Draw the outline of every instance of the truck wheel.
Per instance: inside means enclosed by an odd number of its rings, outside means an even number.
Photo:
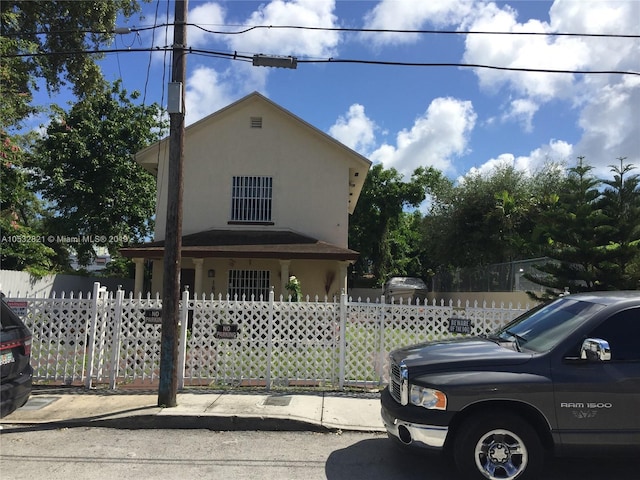
[[[480,417],[473,417],[460,427],[459,433],[454,441],[454,457],[456,465],[465,478],[483,480],[533,480],[541,472],[544,460],[544,451],[537,433],[531,425],[517,416],[509,413],[491,413]]]

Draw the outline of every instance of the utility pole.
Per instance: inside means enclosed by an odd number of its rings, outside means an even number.
[[[175,0],[175,17],[171,82],[168,106],[170,119],[167,207],[164,256],[160,367],[158,406],[173,407],[177,406],[177,389],[178,329],[179,315],[182,230],[183,177],[185,116],[184,111],[184,88],[186,76],[186,23],[188,7],[188,0]]]

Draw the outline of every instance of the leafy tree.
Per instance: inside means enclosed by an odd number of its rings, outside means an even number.
[[[436,198],[428,222],[430,226],[429,241],[438,247],[438,255],[445,263],[454,267],[470,267],[511,261],[524,255],[529,248],[526,238],[532,226],[528,214],[533,202],[533,188],[530,179],[522,172],[517,170],[512,166],[500,166],[487,175],[478,174],[469,174],[457,185],[443,195]]]
[[[145,106],[133,103],[139,95],[136,91],[129,96],[118,81],[110,87],[106,86],[100,93],[85,98],[74,104],[68,112],[58,109],[42,139],[36,143],[33,166],[36,177],[36,188],[49,203],[53,214],[47,225],[48,233],[57,237],[79,237],[83,240],[73,244],[81,264],[86,264],[95,255],[94,246],[107,246],[112,257],[117,257],[119,248],[129,241],[141,241],[151,233],[153,216],[155,211],[155,181],[151,174],[142,169],[132,158],[135,153],[158,139],[161,114],[161,108],[156,104]]]
[[[405,272],[404,259],[399,262],[393,252],[393,247],[400,247],[405,240],[397,233],[402,224],[404,208],[417,207],[425,200],[427,191],[438,188],[445,180],[440,172],[432,168],[419,168],[414,171],[409,181],[405,181],[400,173],[394,169],[385,170],[382,164],[376,164],[370,169],[350,224],[350,246],[360,252],[360,257],[355,266],[356,274],[372,273],[377,283],[382,283],[391,274],[399,274]]]
[[[502,165],[485,174],[477,173],[470,174],[457,184],[438,191],[432,199],[432,207],[423,220],[422,233],[426,257],[424,262],[435,275],[440,289],[454,289],[457,281],[471,282],[466,288],[472,288],[471,283],[480,285],[484,288],[510,289],[515,284],[514,271],[509,266],[509,262],[540,256],[541,247],[530,239],[537,226],[535,221],[537,213],[548,202],[547,198],[559,190],[565,176],[560,164],[550,163],[531,175],[516,169],[511,165]],[[505,268],[494,268],[494,276],[489,283],[485,267],[498,264]]]
[[[584,157],[579,157],[577,166],[570,168],[564,188],[553,198],[548,210],[543,212],[539,220],[544,232],[543,239],[544,254],[552,260],[536,267],[543,275],[530,275],[525,273],[525,277],[547,288],[545,296],[553,296],[567,288],[574,292],[577,291],[592,290],[597,277],[594,264],[599,254],[596,227],[601,221],[595,205],[600,194],[598,190],[600,183],[591,173],[592,167],[584,163]]]
[[[390,236],[389,245],[391,257],[393,261],[392,266],[391,274],[399,276],[407,276],[425,278],[429,276],[429,271],[428,264],[425,263],[425,258],[429,258],[424,250],[424,243],[422,240],[421,228],[423,216],[420,211],[416,210],[412,212],[402,212],[398,218],[393,232]]]
[[[71,85],[75,95],[80,98],[102,87],[103,77],[97,62],[104,54],[90,53],[111,42],[117,17],[121,12],[126,18],[141,10],[136,0],[94,0],[90,2],[69,0],[65,1],[3,0],[0,4],[0,51],[4,54],[3,62],[10,62],[6,66],[15,74],[2,76],[2,91],[15,95],[30,92],[37,88],[34,78],[43,79],[49,91],[54,92],[67,83]],[[28,113],[15,111],[18,117]]]
[[[23,148],[13,142],[11,137],[5,131],[0,131],[0,238],[1,268],[15,270],[26,270],[37,276],[47,273],[52,266],[54,254],[53,250],[45,245],[44,239],[40,232],[39,216],[40,212],[40,203],[34,193],[28,189],[28,172],[23,165],[25,154]]]
[[[604,257],[598,266],[600,271],[598,282],[601,287],[607,289],[637,289],[640,285],[640,273],[636,270],[640,257],[640,175],[631,173],[636,167],[630,164],[624,164],[625,158],[619,158],[620,166],[609,165],[614,175],[612,180],[601,180],[605,187],[599,200],[598,205],[604,215],[603,224],[599,228],[599,234],[603,236],[602,248]]]
[[[0,128],[5,129],[11,126],[20,126],[21,120],[35,113],[38,109],[30,105],[32,98],[31,92],[35,85],[35,77],[30,76],[28,69],[20,59],[7,57],[9,53],[18,50],[28,51],[30,45],[26,42],[0,35],[0,72],[0,90],[2,94],[2,102],[0,102]],[[0,23],[4,29],[6,14],[0,14]]]

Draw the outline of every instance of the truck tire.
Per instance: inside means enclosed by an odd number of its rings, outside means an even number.
[[[468,419],[458,430],[458,434],[454,440],[454,458],[456,466],[465,479],[482,480],[534,480],[541,472],[544,461],[544,451],[539,437],[534,428],[520,417],[510,413],[492,412],[488,414],[477,415]]]

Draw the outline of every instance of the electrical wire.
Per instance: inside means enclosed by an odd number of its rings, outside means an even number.
[[[144,87],[143,100],[143,105],[145,104],[149,80],[153,53],[149,51],[149,57],[146,74]],[[157,21],[160,2],[161,1],[157,0],[156,5],[154,16],[154,23]],[[155,38],[155,29],[152,34],[151,44],[153,45]],[[136,32],[136,35],[139,35],[139,32]]]
[[[239,35],[258,29],[288,29],[318,31],[362,33],[382,33],[425,34],[468,35],[505,35],[528,36],[588,37],[603,38],[640,38],[640,34],[622,34],[588,33],[550,32],[488,31],[452,30],[422,30],[400,29],[380,29],[358,28],[336,27],[321,27],[286,25],[258,25],[247,27],[241,30],[236,31],[214,30],[207,29],[198,24],[188,23],[186,25],[195,27],[208,33],[217,34]]]
[[[168,63],[166,59],[168,51],[165,48],[164,52],[161,91],[161,105],[164,105],[166,79],[167,71],[170,70],[170,62]],[[159,171],[155,173],[160,176],[157,183],[158,194],[161,199],[162,194],[162,187],[164,183],[165,168],[162,168],[161,172]],[[157,163],[159,169],[162,150],[164,143],[161,139],[157,143]],[[169,3],[168,1],[165,13],[167,21],[167,23],[170,15]],[[165,30],[165,41],[168,37],[168,26]],[[159,207],[156,203],[156,218],[158,215],[158,211]],[[150,53],[149,62],[149,69],[151,64],[151,59],[152,53]],[[158,8],[156,8],[156,17],[154,20],[154,24],[157,19]],[[159,132],[159,138],[162,139],[162,132]],[[159,7],[160,0],[158,0],[158,5]],[[153,36],[155,39],[155,31]]]
[[[525,36],[572,37],[615,38],[640,38],[640,34],[614,33],[592,33],[558,32],[510,31],[490,31],[456,30],[410,29],[387,29],[336,27],[320,27],[296,25],[255,25],[251,26],[235,25],[220,25],[220,27],[243,27],[239,30],[213,30],[196,23],[186,23],[185,25],[197,28],[208,33],[222,35],[241,35],[254,30],[265,29],[284,29],[351,33],[410,34],[435,35],[439,34],[448,35],[502,35]],[[114,31],[76,30],[60,30],[58,31],[46,31],[7,33],[3,33],[3,36],[11,37],[16,36],[27,36],[51,34],[77,33],[90,34],[105,34],[122,33]],[[161,28],[166,28],[177,24],[168,22],[166,23],[140,27],[130,27],[127,33],[140,32]]]
[[[298,64],[303,63],[340,63],[361,64],[391,66],[430,67],[450,67],[486,69],[521,72],[542,73],[584,74],[582,75],[594,74],[640,75],[640,72],[628,71],[606,70],[582,70],[533,68],[500,66],[483,64],[457,63],[407,62],[367,60],[330,58],[322,60],[311,60],[297,59]]]
[[[515,67],[484,64],[476,64],[453,62],[436,63],[428,62],[387,61],[375,60],[330,58],[325,59],[297,59],[298,64],[307,63],[342,63],[387,66],[430,67],[453,67],[487,69],[518,72],[599,75],[605,74],[612,75],[629,75],[640,76],[640,72],[629,70],[582,70]],[[40,52],[2,55],[7,58],[24,57],[31,57],[57,55],[102,54],[108,54],[120,52],[139,52],[179,50],[171,46],[164,47],[129,49],[101,49],[78,51],[52,52]],[[194,49],[190,47],[180,49],[183,53],[222,58],[226,58],[232,60],[249,62],[253,61],[253,55],[246,55],[242,54],[199,49]]]

